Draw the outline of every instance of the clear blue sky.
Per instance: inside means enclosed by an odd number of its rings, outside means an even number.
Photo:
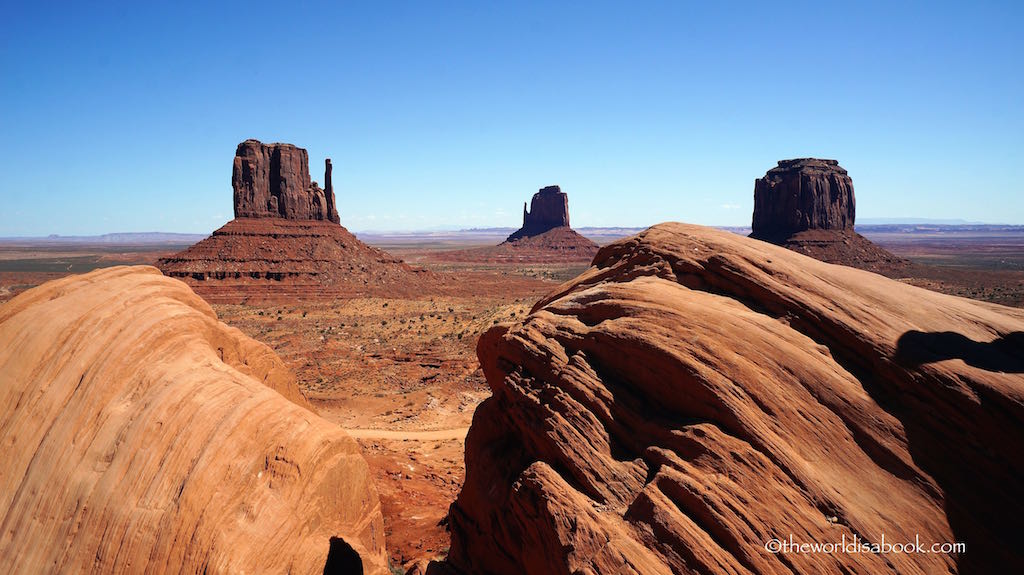
[[[247,138],[295,143],[309,150],[314,178],[321,181],[323,158],[332,157],[342,223],[353,230],[520,225],[522,202],[543,185],[558,184],[568,193],[574,226],[641,226],[671,220],[717,225],[749,225],[754,180],[784,157],[836,157],[855,180],[859,217],[961,218],[988,222],[1024,223],[1024,2],[997,3],[811,2],[784,6],[766,2],[497,4],[488,2],[328,3],[176,3],[77,3],[5,2],[0,47],[0,236],[149,231],[209,232],[232,218],[231,163],[236,144]]]

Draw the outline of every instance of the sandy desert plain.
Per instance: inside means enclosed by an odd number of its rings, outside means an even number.
[[[393,566],[409,565],[416,560],[445,557],[449,544],[446,516],[464,481],[464,441],[476,406],[490,394],[475,352],[478,336],[494,325],[524,317],[538,300],[587,268],[587,261],[541,263],[450,261],[446,252],[494,246],[512,230],[495,229],[458,232],[361,234],[359,238],[416,266],[434,271],[447,279],[444,288],[413,295],[335,298],[275,296],[273,290],[218,292],[206,295],[221,321],[270,346],[295,373],[302,392],[324,417],[346,429],[360,443],[380,492],[390,561]],[[914,264],[900,281],[936,291],[1024,308],[1024,226],[976,226],[885,225],[857,227],[862,234]],[[190,245],[202,236],[158,237],[143,235],[106,238],[7,239],[0,241],[0,303],[33,286],[61,277],[116,265],[149,265]],[[585,230],[600,245],[639,230]],[[729,230],[745,236],[749,229]]]

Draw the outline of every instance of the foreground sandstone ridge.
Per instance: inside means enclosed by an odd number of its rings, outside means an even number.
[[[824,263],[762,242],[699,226],[663,224],[601,249],[590,270],[559,288],[518,325],[493,327],[480,339],[477,352],[494,395],[477,409],[466,443],[467,480],[450,514],[452,545],[448,565],[467,573],[852,573],[1023,572],[1020,538],[1024,479],[1024,311],[933,293],[859,270]],[[806,543],[860,540],[879,544],[884,533],[886,542],[966,542],[965,554],[769,554],[763,547],[772,537]]]
[[[53,281],[23,293],[0,307],[0,500],[0,572],[288,572],[323,572],[334,537],[332,561],[350,561],[357,552],[367,573],[386,573],[383,526],[377,494],[357,444],[336,426],[311,413],[288,370],[270,349],[218,321],[212,309],[184,284],[148,267],[115,267]]]

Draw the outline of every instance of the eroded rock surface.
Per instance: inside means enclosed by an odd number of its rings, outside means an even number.
[[[678,224],[663,224],[600,249],[591,269],[542,300],[521,323],[492,328],[479,340],[478,353],[493,395],[477,409],[466,443],[467,480],[450,513],[452,545],[447,567],[470,573],[967,573],[1023,571],[1020,493],[1024,488],[1024,311],[935,293],[856,269],[827,264],[766,243],[707,228]],[[879,543],[886,542],[967,543],[966,554],[768,553],[764,544],[773,539],[823,543],[858,540]]]
[[[215,231],[211,236],[179,253],[160,260],[157,264],[166,275],[185,280],[203,296],[219,300],[222,293],[230,301],[239,294],[257,294],[264,285],[283,296],[296,297],[367,294],[389,291],[397,295],[423,289],[433,281],[442,282],[441,278],[425,270],[415,269],[384,251],[366,245],[341,226],[330,222],[303,221],[263,218],[236,218]]]
[[[382,518],[377,493],[358,445],[339,428],[310,411],[290,372],[270,349],[218,321],[212,309],[180,281],[164,277],[154,267],[114,267],[50,282],[21,294],[0,307],[0,509],[0,569],[4,572],[129,573],[323,572],[326,564],[360,565],[365,573],[387,573]]]

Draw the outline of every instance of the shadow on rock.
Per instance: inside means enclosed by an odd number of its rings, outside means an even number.
[[[358,553],[345,541],[341,538],[333,536],[330,540],[330,546],[327,559],[323,571],[323,575],[362,575],[364,571],[361,559]]]
[[[902,365],[918,365],[951,359],[962,359],[966,364],[989,371],[1009,373],[1024,373],[1024,332],[1014,332],[989,342],[977,342],[957,332],[923,332],[914,330],[905,333],[898,339],[896,357]]]

